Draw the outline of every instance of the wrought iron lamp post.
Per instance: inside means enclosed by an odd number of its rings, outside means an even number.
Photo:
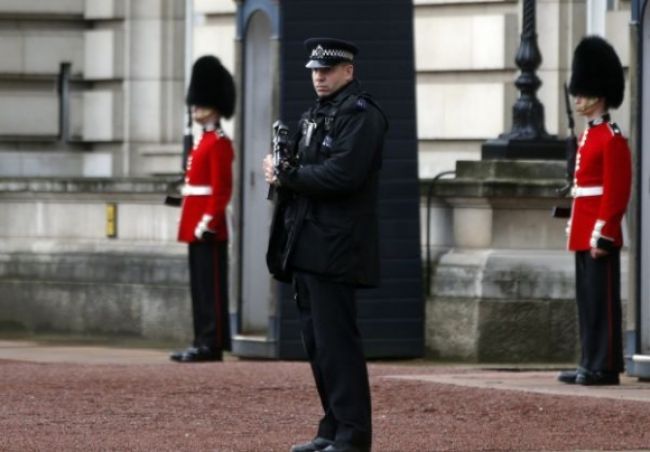
[[[542,62],[542,57],[537,44],[536,23],[535,16],[536,0],[523,0],[523,24],[520,45],[516,55],[515,61],[521,72],[515,83],[521,94],[513,106],[513,124],[511,132],[501,134],[497,139],[489,140],[482,145],[482,159],[564,159],[565,148],[564,141],[546,132],[544,122],[544,107],[535,94],[542,83],[535,72]]]

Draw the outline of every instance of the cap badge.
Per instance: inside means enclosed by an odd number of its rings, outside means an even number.
[[[313,58],[322,58],[325,56],[325,52],[324,48],[320,45],[319,45],[314,49],[313,50],[311,56]]]

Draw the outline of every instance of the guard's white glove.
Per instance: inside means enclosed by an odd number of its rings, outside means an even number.
[[[195,237],[200,240],[203,239],[203,235],[205,232],[209,232],[213,233],[216,232],[208,228],[208,225],[213,218],[213,216],[206,214],[204,214],[201,219],[198,223],[194,231]]]

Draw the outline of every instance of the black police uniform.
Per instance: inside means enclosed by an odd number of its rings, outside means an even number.
[[[301,323],[303,339],[325,415],[319,423],[317,438],[334,441],[339,451],[353,445],[358,450],[369,450],[371,442],[371,410],[369,384],[362,343],[356,321],[355,288],[376,286],[379,279],[377,196],[384,138],[388,123],[383,113],[370,96],[362,91],[359,83],[355,79],[334,94],[320,99],[301,117],[294,150],[299,159],[296,165],[278,174],[280,199],[276,209],[267,258],[271,272],[280,279],[293,281]],[[347,55],[343,49],[357,50],[349,44],[334,40],[318,39],[306,41],[306,46],[313,51],[307,67],[323,67]]]

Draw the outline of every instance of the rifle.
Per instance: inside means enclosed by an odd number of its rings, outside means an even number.
[[[187,168],[187,159],[193,147],[192,118],[191,107],[188,105],[186,116],[187,120],[185,132],[183,137],[182,170],[183,174],[179,180],[169,183],[168,187],[168,191],[163,204],[174,207],[180,207],[182,203],[182,196],[180,192],[180,189],[184,182],[184,174]]]
[[[565,81],[564,86],[565,101],[567,113],[569,130],[569,137],[567,138],[566,147],[567,171],[567,181],[570,187],[572,185],[574,176],[577,152],[577,138],[575,132],[575,124],[567,85]]]
[[[568,121],[569,136],[567,137],[565,145],[566,165],[566,184],[557,191],[559,196],[565,197],[571,190],[573,183],[577,151],[577,139],[575,133],[575,125],[567,84],[564,82],[564,90],[565,104]],[[553,216],[557,218],[569,218],[571,209],[566,207],[554,207]]]
[[[276,176],[283,165],[287,165],[291,161],[289,138],[289,128],[280,120],[276,120],[273,125],[272,152],[273,165],[274,165]],[[274,198],[275,190],[275,186],[270,184],[267,199],[270,200]]]

